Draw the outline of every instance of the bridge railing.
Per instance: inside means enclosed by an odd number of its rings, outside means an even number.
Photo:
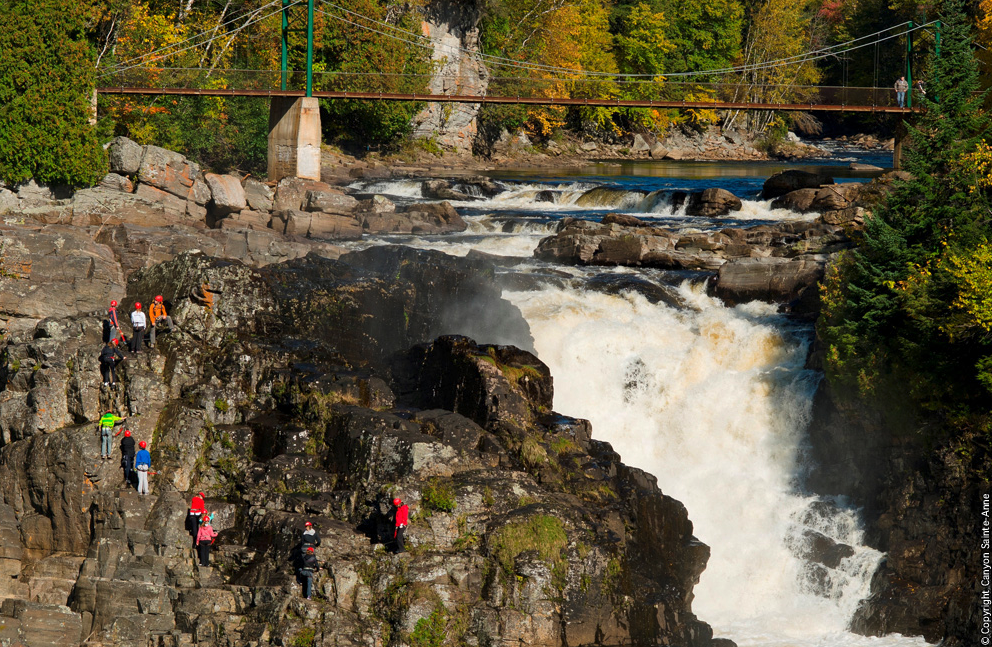
[[[635,79],[620,77],[546,78],[498,76],[490,78],[483,96],[539,99],[591,99],[655,101],[669,103],[715,104],[722,109],[734,106],[745,107],[758,105],[896,107],[896,94],[892,88],[864,87],[776,85],[656,79]],[[143,88],[204,90],[235,89],[246,94],[278,91],[282,89],[301,90],[305,85],[305,73],[289,72],[285,74],[277,70],[161,68],[139,67],[123,71],[106,70],[98,74],[98,88]],[[480,96],[476,79],[408,74],[323,72],[314,71],[314,91],[398,94]]]

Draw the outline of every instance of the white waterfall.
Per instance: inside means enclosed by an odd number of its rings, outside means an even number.
[[[686,284],[679,289],[691,308],[680,311],[633,294],[617,296],[567,288],[503,294],[522,310],[531,327],[539,357],[550,366],[555,382],[555,410],[592,421],[594,437],[611,442],[625,462],[655,474],[663,491],[686,504],[698,538],[711,546],[711,558],[695,592],[694,613],[714,627],[717,636],[731,637],[741,645],[921,645],[926,643],[897,636],[877,639],[852,635],[845,629],[859,600],[867,595],[870,578],[882,554],[861,545],[861,532],[855,513],[796,493],[801,446],[819,374],[804,367],[810,331],[791,327],[770,305],[754,303],[731,309]],[[853,549],[832,569],[798,557],[812,531]]]

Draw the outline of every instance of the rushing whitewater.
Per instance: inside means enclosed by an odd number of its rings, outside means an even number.
[[[592,420],[594,437],[611,442],[625,462],[655,474],[663,491],[686,504],[698,538],[711,546],[711,558],[694,593],[693,611],[720,635],[745,646],[786,647],[876,647],[925,645],[921,639],[860,637],[845,630],[858,604],[868,594],[871,577],[883,555],[863,545],[862,531],[856,510],[801,493],[804,439],[814,393],[822,376],[804,366],[812,331],[776,313],[776,306],[756,303],[730,308],[685,281],[677,290],[685,307],[675,308],[632,293],[608,294],[583,287],[589,276],[611,272],[641,274],[636,268],[590,268],[551,266],[531,259],[538,240],[552,233],[562,216],[598,219],[609,211],[622,211],[678,230],[709,229],[807,217],[770,207],[770,202],[744,198],[742,211],[726,219],[690,218],[670,204],[671,191],[699,189],[676,178],[615,178],[595,182],[584,176],[580,181],[503,182],[506,191],[492,198],[456,204],[470,228],[462,234],[434,237],[397,236],[355,245],[399,243],[463,256],[473,250],[527,259],[504,271],[554,274],[554,286],[503,294],[524,312],[539,356],[551,368],[555,386],[555,410]],[[399,202],[423,200],[419,182],[405,180],[353,185],[363,192],[388,194]],[[761,186],[748,180],[730,188],[743,198]],[[833,559],[823,559],[823,546],[836,548]]]

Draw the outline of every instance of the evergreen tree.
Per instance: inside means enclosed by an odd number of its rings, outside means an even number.
[[[962,299],[985,257],[980,254],[989,238],[989,197],[978,178],[972,160],[989,128],[988,118],[981,110],[977,64],[971,50],[970,29],[960,0],[951,0],[945,4],[941,57],[932,61],[928,97],[922,101],[923,110],[908,127],[909,135],[904,165],[913,177],[897,183],[889,198],[868,217],[861,245],[828,272],[819,332],[829,346],[827,373],[840,382],[856,383],[864,392],[894,384],[907,387],[918,404],[931,408],[943,408],[971,403],[986,406],[990,391],[981,385],[992,380],[984,371],[992,351],[988,334],[973,316],[968,322]]]
[[[47,184],[92,185],[105,173],[105,155],[89,122],[95,73],[92,51],[86,37],[89,8],[86,2],[62,2],[58,0],[0,0],[0,124],[0,179],[8,183],[18,183],[33,178]]]

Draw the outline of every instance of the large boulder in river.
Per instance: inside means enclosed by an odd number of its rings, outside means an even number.
[[[741,210],[742,206],[741,200],[731,192],[720,188],[711,188],[698,193],[692,193],[686,211],[687,215],[707,217],[718,217],[727,215],[732,212]]]
[[[805,290],[815,286],[824,274],[824,263],[808,260],[787,260],[779,258],[743,260],[721,266],[712,290],[713,294],[730,305],[756,300],[778,303],[790,302],[800,297]]]
[[[778,197],[773,200],[771,206],[774,209],[786,209],[794,212],[805,213],[812,210],[811,206],[817,194],[818,189],[807,188],[795,190]]]
[[[790,169],[771,176],[764,183],[761,195],[762,199],[769,199],[778,197],[799,189],[814,188],[833,183],[833,179],[826,175],[794,169]]]

